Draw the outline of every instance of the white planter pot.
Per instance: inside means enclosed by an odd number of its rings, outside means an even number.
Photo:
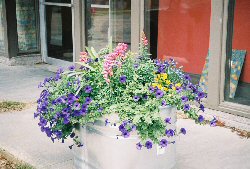
[[[84,148],[74,148],[74,167],[77,169],[171,169],[175,167],[176,161],[176,144],[170,144],[165,148],[161,148],[153,144],[153,148],[149,150],[144,147],[140,150],[136,150],[136,143],[140,142],[140,140],[136,134],[132,135],[128,138],[124,138],[120,136],[117,140],[117,135],[121,134],[116,126],[105,126],[103,122],[102,123],[98,122],[97,124],[93,125],[88,125],[84,127],[80,127],[77,131],[77,133],[80,137],[80,141],[84,143]],[[176,108],[172,107],[160,107],[160,111],[162,118],[171,117],[171,126],[168,128],[175,129],[176,127]],[[172,141],[176,138],[172,137],[173,138],[167,138],[168,141]]]

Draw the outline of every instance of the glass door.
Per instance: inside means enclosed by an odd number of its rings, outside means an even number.
[[[71,0],[43,0],[43,10],[42,8],[44,23],[40,25],[44,30],[44,34],[45,40],[44,38],[45,61],[51,64],[59,65],[63,65],[63,63],[70,63],[74,61],[73,56],[73,20],[72,14],[73,9]],[[43,31],[42,28],[41,31]]]
[[[107,46],[109,37],[112,37],[113,46],[120,42],[127,43],[130,47],[131,43],[131,0],[85,0],[85,15],[86,45],[91,47],[95,47],[97,51]]]

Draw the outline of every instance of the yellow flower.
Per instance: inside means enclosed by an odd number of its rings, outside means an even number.
[[[165,83],[169,85],[171,82],[168,80],[164,81],[167,82]]]
[[[178,83],[174,86],[179,87],[181,87],[181,85],[182,84]]]
[[[158,84],[156,83],[152,83],[152,85],[153,87],[157,87]]]
[[[166,80],[168,76],[166,73],[162,73],[161,76],[163,79],[164,80]]]
[[[168,91],[168,88],[166,87],[163,88],[165,89],[163,90]]]
[[[163,88],[164,87],[160,84],[158,84],[157,86],[161,91]]]
[[[172,87],[173,90],[176,90],[176,87]]]

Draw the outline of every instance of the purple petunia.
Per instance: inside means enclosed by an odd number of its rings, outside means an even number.
[[[147,141],[145,144],[145,146],[147,149],[151,149],[152,147],[152,142],[151,141]]]
[[[73,65],[72,65],[67,68],[71,71],[74,71],[75,70],[75,66]]]
[[[144,95],[143,98],[145,100],[149,99],[148,98],[148,95]]]
[[[88,103],[87,105],[86,103],[82,105],[82,109],[87,109],[88,107]]]
[[[119,127],[119,131],[123,132],[122,133],[126,131],[127,131],[124,124],[121,124]]]
[[[167,104],[165,100],[162,101],[162,106],[167,106]]]
[[[136,148],[139,150],[141,150],[143,145],[139,142],[139,143],[136,144]]]
[[[75,133],[73,131],[70,135],[71,138],[74,138],[75,137]]]
[[[87,109],[83,109],[83,108],[79,111],[79,115],[82,115],[83,116],[87,114]]]
[[[198,96],[200,100],[201,99],[205,97],[205,93],[203,92],[198,92]]]
[[[176,87],[176,89],[177,93],[181,93],[183,89],[180,87]]]
[[[160,146],[163,147],[167,147],[168,141],[166,139],[162,139],[160,142]]]
[[[56,73],[59,74],[63,73],[64,72],[63,68],[59,68]]]
[[[183,103],[187,102],[188,101],[188,97],[186,96],[182,96],[181,98]]]
[[[185,135],[186,133],[186,129],[185,128],[181,128],[180,130],[180,134],[181,133]]]
[[[125,132],[122,132],[122,134],[124,138],[128,138],[130,135],[131,134],[127,131],[123,131]]]
[[[86,97],[85,102],[86,104],[90,104],[92,100],[90,97]]]
[[[73,108],[76,110],[80,110],[81,106],[77,101],[75,104],[74,102]]]
[[[75,95],[73,94],[69,94],[68,97],[68,102],[69,104],[73,104],[77,99]]]
[[[150,93],[153,93],[155,90],[153,86],[150,86],[149,89]]]
[[[34,118],[37,118],[38,117],[40,113],[39,112],[35,112],[34,114]]]
[[[105,126],[106,126],[110,123],[107,118],[105,121]]]
[[[191,79],[192,78],[188,75],[184,75],[184,79],[190,81]]]
[[[91,93],[92,91],[92,87],[89,85],[87,85],[84,89],[85,93]]]
[[[43,127],[47,125],[47,120],[41,117],[40,118],[39,120],[41,121],[37,124],[42,127]]]
[[[99,114],[100,113],[104,110],[103,109],[101,106],[98,110]]]
[[[185,104],[184,107],[184,111],[189,111],[190,109],[190,105],[189,104]]]
[[[139,66],[139,64],[134,64],[134,68],[137,69]]]
[[[204,112],[205,110],[205,109],[204,105],[200,104],[199,109]]]
[[[205,120],[203,116],[201,115],[199,115],[198,120],[199,123],[201,123]]]
[[[40,82],[38,86],[38,88],[44,87],[42,82]]]
[[[51,137],[53,132],[52,131],[49,127],[46,127],[45,130],[46,135],[49,137]]]
[[[140,99],[140,97],[138,96],[134,96],[133,98],[135,102],[138,102]]]
[[[64,119],[63,123],[66,124],[70,123],[70,122],[69,118],[64,118]]]
[[[166,118],[165,121],[165,123],[171,124],[171,116],[170,118]]]
[[[54,133],[58,139],[62,138],[62,134],[63,135],[61,131],[55,131]]]
[[[210,125],[211,127],[215,127],[217,122],[217,120],[214,116],[213,120],[210,121]]]
[[[162,90],[159,89],[155,92],[157,93],[155,94],[157,99],[158,99],[162,97],[163,97],[164,94]]]
[[[135,131],[136,129],[136,125],[132,125],[131,130],[131,131]]]
[[[126,76],[124,75],[123,74],[120,78],[120,82],[122,83],[126,83]]]
[[[165,66],[163,64],[159,66],[158,69],[157,73],[165,73]]]
[[[174,136],[175,132],[174,134],[174,130],[171,129],[167,130],[166,128],[165,135],[166,133],[167,137],[171,137]]]

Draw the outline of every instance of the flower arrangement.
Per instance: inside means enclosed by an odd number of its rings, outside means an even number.
[[[204,111],[204,107],[201,103],[201,99],[205,98],[206,94],[198,88],[200,87],[191,83],[190,75],[186,75],[173,59],[162,62],[158,60],[154,61],[150,59],[148,51],[148,42],[144,34],[141,39],[140,49],[137,54],[128,51],[128,44],[120,43],[112,50],[112,44],[98,52],[91,48],[86,48],[86,52],[81,53],[79,62],[80,68],[78,69],[74,66],[70,66],[68,70],[58,69],[55,77],[45,78],[44,82],[39,83],[39,87],[44,88],[37,102],[38,103],[37,110],[34,114],[34,118],[39,118],[38,124],[51,140],[61,140],[63,143],[65,139],[70,138],[74,139],[74,144],[70,148],[74,145],[79,147],[83,146],[78,137],[75,133],[75,129],[78,124],[85,125],[89,123],[93,123],[109,114],[117,114],[119,118],[119,122],[112,125],[117,125],[119,130],[124,138],[130,137],[131,132],[136,132],[142,141],[135,145],[139,150],[145,147],[150,150],[154,144],[164,147],[174,142],[167,141],[166,137],[172,137],[179,134],[186,134],[186,129],[182,128],[178,131],[170,129],[166,129],[171,122],[171,118],[162,119],[159,113],[159,106],[173,106],[182,111],[198,123],[204,123],[204,116],[198,115],[197,111]],[[109,119],[105,119],[106,126],[111,123]],[[198,106],[198,109],[190,104],[195,102]]]

